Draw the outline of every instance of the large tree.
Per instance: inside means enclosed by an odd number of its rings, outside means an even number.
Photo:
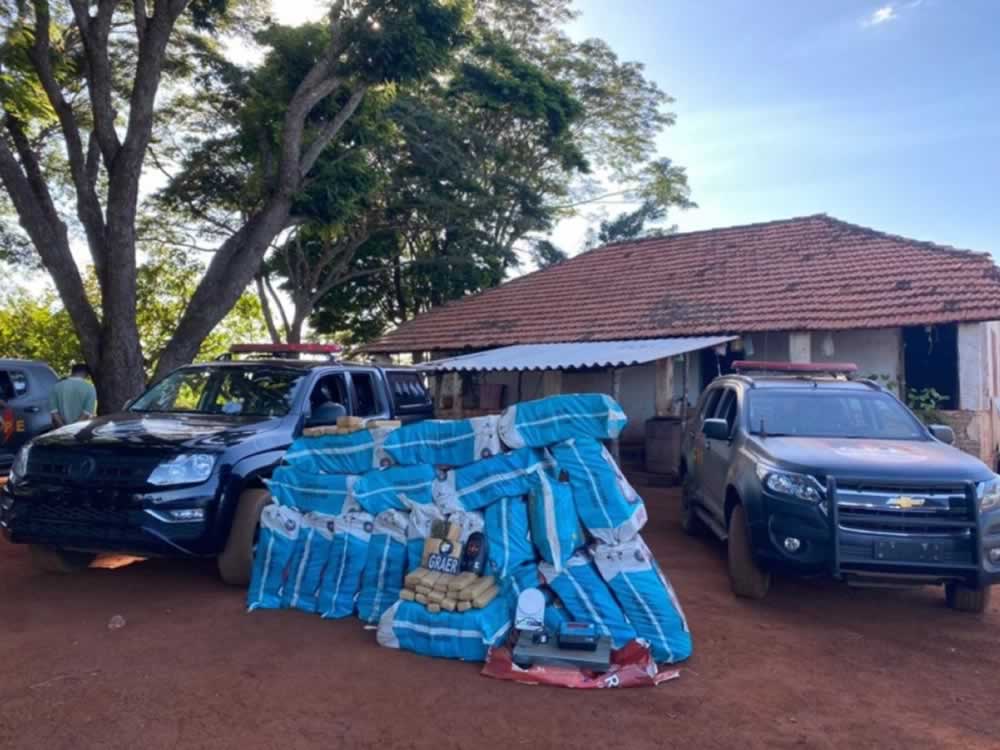
[[[414,149],[408,161],[410,172],[401,192],[419,207],[411,223],[391,237],[381,236],[355,253],[343,280],[322,299],[313,321],[316,330],[344,335],[350,341],[363,341],[440,303],[502,282],[515,267],[549,265],[567,256],[547,238],[557,221],[579,215],[607,201],[641,203],[661,221],[670,209],[690,205],[685,171],[657,153],[657,137],[675,120],[667,108],[672,100],[646,77],[642,65],[620,60],[603,39],[574,40],[566,33],[566,24],[575,17],[569,0],[483,0],[477,4],[474,27],[478,42],[463,50],[445,77],[403,90],[392,111]]]
[[[217,38],[248,4],[229,0],[0,0],[0,14],[8,34],[0,43],[0,90],[4,106],[0,142],[0,178],[22,228],[52,279],[77,332],[85,358],[96,373],[100,401],[105,409],[113,408],[143,388],[144,359],[137,321],[137,219],[151,142],[170,105],[172,92],[189,93],[194,61],[220,56]],[[204,340],[245,292],[275,238],[298,221],[292,210],[325,150],[339,135],[369,93],[394,84],[416,81],[445,64],[460,38],[466,7],[457,0],[336,0],[317,53],[295,85],[252,114],[261,121],[259,150],[262,154],[258,197],[219,242],[200,282],[158,358],[158,374],[192,359]],[[72,251],[75,240],[87,247],[97,278],[101,300],[91,299]]]

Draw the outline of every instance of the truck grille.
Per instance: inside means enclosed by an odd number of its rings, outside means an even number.
[[[93,451],[53,449],[40,446],[31,449],[27,470],[27,477],[32,480],[86,486],[119,487],[134,487],[144,485],[151,472],[163,457],[158,455],[119,453],[108,453]]]
[[[899,483],[882,483],[837,481],[836,498],[840,528],[850,530],[889,533],[951,535],[963,532],[976,523],[974,499],[966,495],[966,487],[960,484],[940,485],[911,485]]]
[[[107,526],[127,526],[129,519],[129,512],[125,509],[109,507],[96,507],[78,503],[51,501],[34,501],[24,504],[25,511],[24,515],[33,522],[55,525],[86,526],[90,525]]]

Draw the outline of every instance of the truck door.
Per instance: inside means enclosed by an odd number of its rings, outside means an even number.
[[[368,419],[390,419],[390,406],[387,399],[388,395],[379,380],[379,374],[376,370],[369,368],[353,368],[348,370],[349,379],[351,384],[352,400],[351,415]]]
[[[2,415],[2,432],[0,432],[0,467],[7,468],[20,448],[30,438],[46,430],[50,422],[47,412],[46,395],[40,391],[36,394],[30,386],[30,382],[26,372],[16,369],[1,369],[0,374],[0,411]]]
[[[716,404],[714,412],[708,417],[725,420],[729,427],[730,440],[713,440],[701,435],[704,441],[703,478],[703,485],[705,489],[705,504],[720,523],[724,524],[725,518],[724,512],[727,476],[733,457],[733,445],[732,438],[735,433],[738,411],[738,393],[736,389],[728,386],[721,389],[721,394]]]

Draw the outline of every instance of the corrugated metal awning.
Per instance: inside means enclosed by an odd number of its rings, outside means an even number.
[[[716,336],[712,337],[687,337],[591,342],[514,345],[430,362],[420,366],[422,370],[433,372],[472,371],[518,371],[618,367],[642,364],[665,358],[716,346],[735,340],[737,336]]]

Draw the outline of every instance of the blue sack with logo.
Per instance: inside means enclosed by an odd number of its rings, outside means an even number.
[[[296,508],[304,513],[314,512],[326,515],[338,515],[358,509],[353,493],[353,487],[358,477],[354,475],[334,474],[310,474],[289,465],[282,465],[275,470],[271,478],[266,483],[273,499],[278,504]]]
[[[612,397],[604,394],[574,394],[554,396],[509,406],[501,415],[499,425],[500,438],[505,445],[512,449],[528,447],[544,447],[573,438],[589,437],[600,440],[617,439],[628,421],[623,409]]]
[[[367,625],[376,625],[384,611],[396,602],[403,585],[407,561],[406,531],[408,522],[408,514],[398,510],[386,510],[375,517],[367,555],[357,607],[359,618]]]
[[[289,577],[283,589],[282,602],[284,606],[312,613],[318,612],[318,599],[321,575],[326,565],[335,532],[335,516],[307,512],[303,517],[296,553],[289,567]]]
[[[386,439],[384,446],[385,451],[397,464],[406,465],[427,464],[437,466],[462,466],[500,453],[501,449],[497,428],[498,416],[485,416],[461,420],[426,420],[404,426],[390,434]]]
[[[520,565],[527,562],[534,562],[535,554],[530,535],[527,506],[523,497],[505,497],[487,507],[483,513],[485,520],[485,534],[488,546],[489,573],[499,578],[503,578]]]
[[[321,575],[317,600],[317,610],[324,619],[335,619],[351,616],[355,610],[355,604],[361,585],[362,574],[366,564],[369,542],[373,528],[373,517],[367,513],[359,511],[338,516],[334,521],[335,531]]]
[[[586,551],[582,550],[571,558],[561,571],[546,563],[539,564],[539,574],[555,592],[563,606],[573,621],[594,624],[600,634],[611,638],[612,646],[618,650],[637,637],[636,629],[630,624]]]
[[[317,436],[303,436],[296,439],[285,454],[283,461],[305,473],[318,474],[362,474],[371,470],[391,466],[391,460],[384,450],[385,439],[396,428],[380,427],[361,430],[342,435],[328,434]]]
[[[445,472],[445,478],[434,482],[434,501],[446,512],[461,510],[480,510],[502,498],[526,495],[532,486],[534,473],[539,469],[551,465],[551,460],[541,451],[529,448],[502,454]]]
[[[610,545],[632,540],[648,520],[643,500],[622,473],[613,458],[604,446],[593,438],[569,439],[549,449],[557,464],[557,470],[561,477],[565,473],[569,480],[577,513],[583,524],[593,537]]]
[[[289,575],[289,569],[297,550],[302,523],[302,515],[294,509],[269,503],[262,511],[260,519],[260,534],[253,561],[250,585],[248,591],[248,611],[259,609],[278,609],[282,607],[283,588]]]
[[[443,611],[431,614],[422,604],[400,600],[385,612],[378,626],[377,642],[384,647],[402,649],[428,656],[478,662],[484,661],[490,648],[503,642],[512,627],[511,612],[504,597],[498,596],[483,609],[471,609],[463,613]]]
[[[360,477],[354,485],[354,499],[364,510],[375,515],[390,509],[407,510],[414,504],[428,504],[433,502],[432,488],[436,477],[435,469],[427,464],[417,466],[397,466],[368,472]]]
[[[531,536],[535,548],[541,557],[559,571],[584,542],[583,533],[577,516],[570,485],[554,477],[545,471],[539,471],[535,476],[535,482],[528,500]]]
[[[673,589],[641,537],[637,537],[629,542],[619,545],[596,544],[594,550],[595,561],[602,577],[608,583],[640,638],[649,643],[656,661],[673,663],[687,659],[692,654],[692,639],[684,613]]]

